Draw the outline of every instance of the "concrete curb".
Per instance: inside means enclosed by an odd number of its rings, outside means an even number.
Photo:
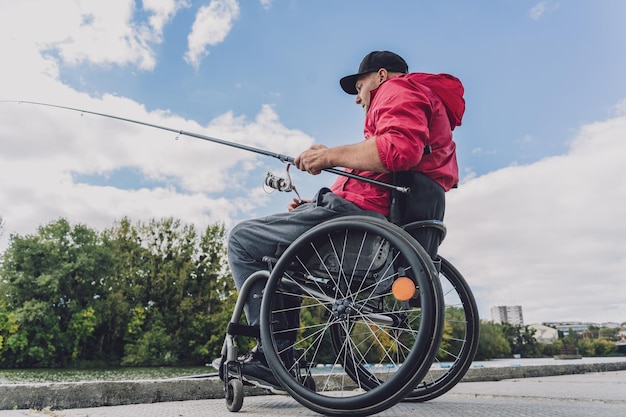
[[[141,404],[174,401],[210,399],[224,398],[223,383],[216,377],[208,378],[187,378],[164,380],[121,381],[30,384],[0,384],[0,410],[21,409],[41,409],[45,408],[58,409],[87,408],[103,406]],[[566,375],[626,370],[626,362],[611,362],[609,363],[577,364],[561,364],[545,366],[517,366],[493,368],[470,368],[461,382],[494,381],[509,379]],[[246,396],[259,395],[268,395],[266,390],[246,387]],[[432,372],[445,372],[439,369]]]
[[[461,382],[496,381],[506,379],[510,379],[553,376],[580,374],[596,372],[605,372],[626,370],[626,362],[607,362],[605,363],[598,363],[576,364],[572,363],[541,366],[536,365],[532,366],[516,366],[492,368],[470,368],[464,377]]]

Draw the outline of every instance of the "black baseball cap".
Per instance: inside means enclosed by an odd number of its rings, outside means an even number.
[[[347,93],[353,95],[357,95],[356,87],[355,87],[357,80],[361,75],[373,72],[377,72],[380,68],[384,68],[390,72],[408,73],[408,66],[405,60],[395,53],[387,51],[374,51],[366,55],[359,66],[358,73],[341,78],[340,83],[343,90]]]

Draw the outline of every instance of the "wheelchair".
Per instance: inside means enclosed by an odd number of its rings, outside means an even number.
[[[471,363],[478,344],[478,316],[475,302],[467,284],[459,272],[444,258],[431,256],[414,236],[426,229],[438,236],[438,244],[445,236],[445,226],[439,220],[420,220],[400,226],[392,222],[374,217],[352,215],[330,219],[309,230],[294,241],[278,259],[268,259],[268,270],[255,272],[241,289],[223,346],[221,372],[224,385],[227,409],[234,412],[241,410],[244,390],[236,336],[243,335],[260,337],[268,364],[280,384],[297,402],[318,413],[333,416],[374,414],[385,410],[401,401],[427,401],[448,391],[461,379]],[[251,330],[240,323],[244,303],[249,290],[259,279],[265,282],[261,306],[260,328]],[[443,373],[432,371],[433,364],[444,359],[453,360]],[[450,326],[460,327],[462,336],[447,330]]]

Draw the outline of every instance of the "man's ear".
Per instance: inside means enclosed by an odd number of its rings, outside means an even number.
[[[388,71],[384,68],[380,68],[377,73],[377,77],[380,84],[381,83],[386,80],[388,79]]]

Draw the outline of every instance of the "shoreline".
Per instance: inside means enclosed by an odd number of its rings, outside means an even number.
[[[224,398],[224,385],[214,373],[210,374],[154,380],[96,381],[39,383],[22,383],[0,384],[0,410],[25,409],[67,409],[164,402]],[[507,359],[473,363],[460,383],[484,381],[579,374],[598,372],[626,371],[626,356],[612,358],[590,358],[557,360],[549,358],[533,359]],[[245,387],[245,396],[267,395],[267,391],[257,388]],[[431,367],[431,372],[445,372],[445,366],[437,364]]]

